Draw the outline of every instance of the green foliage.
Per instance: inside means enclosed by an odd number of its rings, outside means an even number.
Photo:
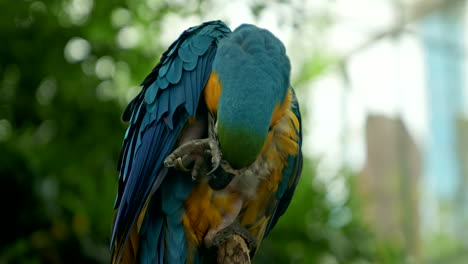
[[[158,37],[161,32],[163,19],[170,11],[188,15],[192,12],[162,1],[133,1],[51,0],[46,2],[36,1],[0,1],[0,31],[3,37],[0,46],[0,177],[3,189],[0,193],[3,211],[1,221],[5,231],[0,240],[0,263],[108,263],[108,245],[117,181],[116,165],[126,125],[119,120],[126,102],[139,90],[136,86],[155,64],[163,49]],[[326,188],[315,180],[315,169],[312,162],[306,162],[304,174],[290,208],[266,241],[259,254],[256,262],[293,263],[365,263],[382,260],[371,236],[360,221],[351,196],[343,205],[333,206],[326,200]],[[297,82],[304,82],[321,73],[328,64],[325,57],[305,66]],[[381,252],[388,252],[386,246]]]
[[[67,6],[77,1],[49,1],[49,3],[26,1],[13,4],[9,1],[1,1],[0,6],[0,29],[5,40],[0,43],[0,158],[1,179],[4,190],[1,194],[4,211],[1,224],[10,232],[0,240],[0,262],[40,263],[107,262],[109,234],[112,217],[117,178],[116,166],[121,142],[126,126],[120,120],[124,98],[118,95],[118,86],[138,83],[155,63],[159,50],[146,51],[142,48],[127,50],[117,47],[115,39],[119,29],[111,25],[111,9],[116,6],[125,6],[125,1],[95,1],[92,16],[84,15],[86,7],[81,6],[81,13]],[[67,57],[67,46],[72,38],[81,38],[89,47],[89,53],[79,58]]]
[[[307,59],[305,63],[302,67],[297,78],[293,81],[293,87],[299,87],[312,80],[317,77],[326,72],[329,68],[337,59],[332,57],[331,55],[323,54],[317,51],[312,54],[312,56],[308,59]]]

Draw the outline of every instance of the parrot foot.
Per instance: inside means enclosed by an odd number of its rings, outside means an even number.
[[[221,162],[221,152],[217,143],[216,140],[209,138],[201,139],[192,140],[180,146],[176,149],[165,159],[164,164],[167,167],[173,167],[181,171],[191,172],[192,180],[196,180],[202,173],[207,170],[206,161],[207,158],[211,157],[211,162],[213,165],[213,170],[206,174],[212,174],[219,166]],[[194,163],[190,170],[189,168]]]
[[[216,234],[210,244],[210,248],[214,248],[218,249],[236,235],[243,239],[249,250],[250,254],[249,254],[251,259],[254,255],[257,247],[257,240],[252,236],[248,230],[237,221],[235,221],[230,225],[216,233]]]

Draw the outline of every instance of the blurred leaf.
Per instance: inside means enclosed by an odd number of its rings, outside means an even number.
[[[0,176],[3,189],[0,195],[4,212],[10,217],[2,217],[2,226],[8,229],[0,240],[0,263],[108,263],[108,246],[118,174],[116,165],[126,125],[120,121],[122,111],[131,96],[139,90],[138,85],[156,63],[163,49],[160,39],[165,15],[177,14],[183,17],[202,13],[196,0],[191,7],[185,7],[182,2],[135,0],[98,1],[94,0],[44,1],[0,1],[0,30],[5,41],[0,41]],[[389,258],[397,259],[400,255],[386,250],[388,246],[376,247],[373,240],[359,219],[359,213],[351,198],[339,208],[332,207],[326,199],[326,187],[314,181],[315,173],[314,161],[305,164],[303,177],[289,209],[262,246],[256,261],[279,263],[297,262],[302,263],[366,263]],[[322,74],[333,61],[333,57],[316,51],[305,63],[295,83],[301,85]],[[258,16],[265,7],[262,3],[252,6]]]

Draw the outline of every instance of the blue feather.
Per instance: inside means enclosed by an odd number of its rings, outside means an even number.
[[[197,48],[200,52],[201,54],[205,54],[205,53],[208,49],[210,47],[210,43],[214,42],[213,41],[213,39],[211,36],[201,35],[196,37],[195,37],[192,42],[192,45]]]
[[[181,220],[184,213],[183,202],[189,194],[194,184],[187,175],[173,174],[170,178],[166,178],[165,184],[165,188],[162,189],[162,196],[161,200],[162,204],[162,210],[166,216],[166,241],[167,263],[183,263],[186,255],[186,246],[185,235],[183,227],[181,224]]]
[[[140,263],[153,263],[157,261],[161,252],[157,249],[162,245],[163,229],[163,220],[162,213],[157,201],[154,198],[148,206],[147,213],[142,224],[140,231],[141,248],[140,253]]]
[[[202,48],[200,48],[196,46],[192,43],[188,46],[190,48],[188,49],[196,55],[199,56],[201,56],[199,55],[204,53],[204,49]]]
[[[169,83],[166,77],[160,77],[156,82],[159,88],[162,89],[166,89],[169,85]]]
[[[179,57],[185,62],[191,62],[195,61],[198,57],[199,56],[194,56],[194,54],[192,54],[187,46],[183,46],[179,48],[178,53]]]
[[[155,119],[158,115],[158,108],[157,110],[158,103],[156,102],[151,103],[153,104],[148,104],[146,105],[146,109],[147,113],[151,113],[150,114],[155,116]]]
[[[121,253],[126,243],[131,228],[146,202],[151,198],[151,205],[147,209],[143,225],[140,231],[141,237],[140,263],[183,263],[186,255],[181,253],[181,248],[185,249],[185,240],[184,231],[180,221],[183,213],[183,201],[191,189],[191,179],[186,177],[176,184],[170,180],[178,177],[166,177],[172,170],[163,167],[163,160],[172,151],[179,136],[189,117],[195,114],[200,96],[211,71],[211,66],[219,39],[231,31],[220,21],[212,21],[187,30],[175,41],[163,55],[160,62],[142,83],[143,89],[129,105],[124,114],[124,120],[132,119],[124,140],[119,168],[120,173],[119,186],[115,207],[117,208],[111,241],[112,254]],[[218,32],[216,36],[202,37],[202,32]],[[162,195],[161,189],[170,194],[164,200],[156,195]],[[206,27],[214,30],[204,31]],[[186,51],[179,52],[184,46]]]
[[[184,61],[184,62],[183,66],[186,71],[193,71],[191,70],[195,69],[196,65],[198,65],[198,57],[196,57],[196,59],[192,61]]]
[[[141,108],[142,108],[142,104],[140,104],[137,108],[137,110],[133,116],[132,117],[132,122],[130,123],[135,124],[137,122]]]
[[[165,76],[168,70],[170,65],[172,64],[168,62],[169,63],[165,63],[164,66],[163,64],[159,70],[159,76],[161,77]]]
[[[179,56],[175,57],[170,68],[167,73],[166,77],[169,82],[173,84],[175,84],[179,82],[182,74],[182,65],[183,61],[178,57]]]
[[[158,90],[157,83],[155,82],[149,87],[148,88],[145,93],[145,102],[148,104],[152,104],[154,101],[156,97],[157,91]]]
[[[196,92],[189,88],[193,85],[192,84],[194,77],[194,73],[193,71],[188,73],[189,75],[190,73],[190,78],[185,78],[183,83],[182,84],[184,88],[185,92],[185,94],[187,98],[185,106],[186,111],[191,112],[189,111],[193,111],[194,105],[196,105],[195,101],[194,103],[194,98],[192,94]]]

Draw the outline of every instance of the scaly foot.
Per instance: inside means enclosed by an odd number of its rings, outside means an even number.
[[[192,177],[192,179],[195,180],[199,177],[206,168],[206,159],[211,157],[211,161],[213,168],[208,174],[212,174],[219,166],[221,162],[221,152],[217,143],[214,139],[208,138],[204,139],[198,139],[190,141],[180,146],[176,149],[165,159],[164,164],[167,167],[174,167],[177,169],[189,172],[190,170]],[[193,162],[192,169],[190,167]]]
[[[221,230],[217,232],[214,236],[211,241],[207,241],[207,238],[205,238],[205,243],[208,247],[212,247],[217,248],[227,240],[235,235],[239,235],[245,242],[250,252],[251,259],[254,255],[257,247],[257,241],[244,226],[240,225],[239,221],[234,221],[233,223]]]

